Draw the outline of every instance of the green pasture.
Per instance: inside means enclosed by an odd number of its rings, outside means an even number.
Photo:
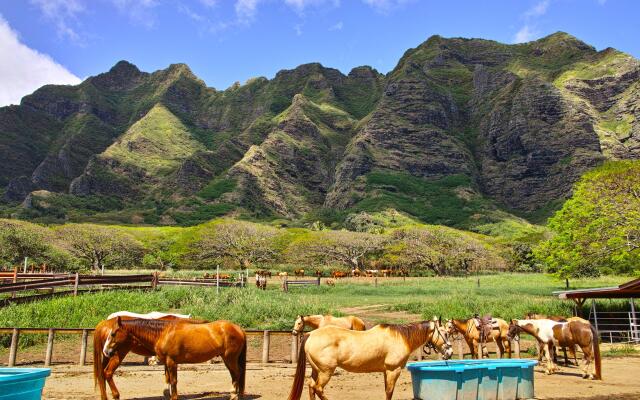
[[[346,308],[375,306],[376,314],[367,319],[371,322],[383,322],[385,313],[394,312],[390,322],[402,322],[404,315],[407,319],[416,317],[398,312],[417,314],[426,319],[434,316],[465,318],[475,313],[492,315],[506,319],[518,317],[529,311],[542,313],[571,315],[573,303],[555,298],[551,292],[564,289],[564,282],[543,274],[498,274],[464,277],[444,277],[393,279],[377,278],[377,285],[373,279],[340,279],[334,288],[329,286],[293,288],[288,294],[279,290],[279,278],[271,278],[269,290],[261,291],[252,286],[242,289],[221,288],[217,296],[215,288],[163,287],[155,291],[111,291],[60,298],[0,308],[0,327],[91,327],[112,312],[123,310],[145,313],[153,310],[186,313],[209,320],[229,319],[248,329],[290,330],[297,314],[329,313],[344,314]],[[628,277],[607,276],[595,279],[570,280],[571,288],[579,288],[614,285],[627,281]],[[38,339],[29,335],[20,338],[23,345],[27,345]],[[602,305],[616,306],[607,301]],[[7,346],[8,337],[2,342]]]

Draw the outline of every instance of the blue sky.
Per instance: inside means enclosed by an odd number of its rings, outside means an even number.
[[[0,98],[0,105],[12,102],[45,82],[76,83],[78,79],[106,71],[120,59],[129,60],[145,71],[153,71],[177,62],[187,63],[208,85],[221,89],[256,76],[273,77],[278,70],[316,61],[345,72],[358,65],[370,65],[384,73],[392,69],[405,50],[419,44],[432,35],[478,37],[509,43],[532,40],[560,30],[570,33],[599,49],[614,47],[638,57],[640,53],[640,0],[547,0],[496,1],[376,0],[0,0],[0,92],[11,93],[11,99]],[[40,61],[43,65],[33,72],[32,60]],[[47,68],[51,68],[43,77],[37,75]],[[14,61],[13,53],[23,55]],[[24,70],[22,78],[15,75]]]

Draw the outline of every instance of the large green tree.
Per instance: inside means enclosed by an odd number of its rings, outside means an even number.
[[[640,161],[619,161],[607,163],[584,175],[576,185],[573,196],[564,205],[549,221],[548,226],[555,234],[551,239],[540,244],[534,251],[535,255],[546,264],[548,271],[564,277],[573,276],[591,276],[603,273],[631,273],[640,271]]]

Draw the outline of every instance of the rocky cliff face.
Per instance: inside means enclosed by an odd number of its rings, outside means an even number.
[[[0,108],[0,179],[6,201],[22,201],[31,191],[44,190],[75,198],[118,198],[119,207],[141,215],[149,222],[195,222],[239,208],[248,212],[296,218],[316,209],[361,210],[395,206],[408,212],[419,208],[424,216],[437,211],[437,188],[444,184],[470,216],[502,207],[532,213],[566,197],[580,174],[606,160],[640,158],[640,61],[610,48],[599,52],[568,34],[558,33],[531,43],[512,45],[477,39],[447,39],[435,36],[405,54],[394,70],[385,76],[368,67],[357,67],[348,74],[313,63],[280,72],[272,79],[257,78],[220,92],[208,87],[182,63],[149,74],[126,62],[119,62],[109,72],[90,78],[78,86],[45,86],[23,100],[20,106]]]

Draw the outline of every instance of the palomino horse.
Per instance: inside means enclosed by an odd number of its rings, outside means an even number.
[[[303,332],[305,326],[308,326],[314,329],[320,328],[326,326],[336,326],[351,330],[363,331],[366,330],[365,323],[359,318],[354,316],[338,317],[334,317],[330,315],[308,315],[306,316],[300,315],[296,318],[292,332],[295,335]]]
[[[562,346],[572,348],[576,345],[580,346],[583,352],[583,378],[596,379],[601,379],[601,359],[597,333],[595,329],[591,324],[578,321],[560,322],[544,319],[528,319],[522,320],[512,319],[509,330],[509,337],[514,337],[519,331],[523,331],[533,336],[544,351],[547,359],[546,373],[551,374],[558,369],[553,361],[552,352],[553,346]],[[595,374],[590,374],[590,364],[595,360]]]
[[[333,326],[328,326],[315,330],[304,336],[302,341],[293,385],[288,400],[300,400],[303,389],[307,359],[312,369],[311,378],[308,384],[310,400],[314,400],[317,394],[322,400],[327,400],[324,389],[337,367],[350,372],[366,373],[371,372],[384,372],[386,399],[391,400],[397,379],[405,366],[411,353],[426,343],[433,344],[440,351],[444,358],[451,358],[452,348],[443,331],[439,329],[434,321],[423,321],[423,322],[404,325],[378,325],[367,331],[355,331]]]
[[[452,335],[458,332],[463,336],[471,352],[473,358],[479,358],[479,351],[485,352],[486,348],[480,349],[480,332],[476,326],[474,318],[464,320],[456,319],[449,319],[444,326],[448,333]],[[497,321],[498,329],[492,329],[490,335],[485,339],[488,341],[494,341],[499,349],[501,358],[505,353],[505,347],[508,353],[508,357],[511,358],[511,343],[507,336],[509,327],[506,321],[498,318],[492,318]]]
[[[110,333],[115,327],[116,321],[116,317],[120,316],[124,319],[132,319],[136,318],[169,320],[173,320],[190,317],[188,315],[178,314],[168,314],[157,312],[153,312],[146,314],[138,314],[125,311],[120,311],[110,315],[107,320],[102,321],[96,326],[93,336],[93,353],[94,383],[99,389],[102,400],[107,400],[106,387],[106,383],[108,383],[114,399],[119,399],[120,395],[113,379],[115,371],[123,361],[127,354],[130,352],[147,357],[151,357],[156,356],[154,352],[147,349],[132,341],[125,345],[120,346],[117,353],[110,357],[103,357],[102,349]],[[202,322],[197,320],[187,320],[196,323]]]
[[[171,321],[136,319],[124,320],[118,316],[115,328],[111,331],[102,350],[106,356],[110,357],[117,353],[120,346],[127,346],[132,340],[144,348],[155,353],[159,360],[165,367],[165,378],[170,387],[170,400],[177,400],[177,368],[179,363],[199,363],[207,361],[217,356],[221,356],[231,376],[233,387],[233,394],[230,400],[236,400],[244,394],[246,369],[246,356],[247,346],[245,332],[238,326],[228,321],[219,321],[195,324],[188,321],[176,320]]]

